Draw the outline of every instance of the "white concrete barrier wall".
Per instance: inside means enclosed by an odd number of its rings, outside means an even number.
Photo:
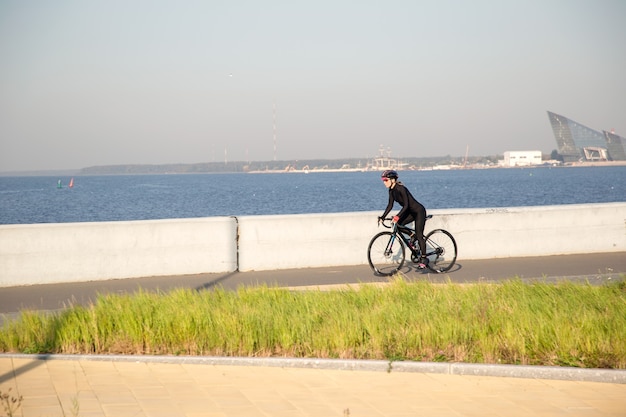
[[[606,203],[598,204],[547,206],[479,209],[434,210],[429,213],[436,215],[427,224],[427,230],[442,228],[450,231],[454,236],[458,246],[459,259],[482,259],[512,257],[561,255],[626,251],[626,203]]]
[[[300,268],[367,264],[367,245],[373,235],[385,229],[376,225],[376,219],[380,212],[355,212],[351,213],[230,217],[123,222],[21,225],[0,225],[0,287],[9,286],[169,275]],[[441,227],[451,232],[458,243],[458,260],[626,251],[626,203],[528,207],[430,210],[434,217],[426,223],[426,231]]]
[[[377,231],[376,213],[347,213],[294,215],[266,216],[245,216],[239,218],[239,270],[243,271],[317,267],[341,265],[355,265],[367,263],[367,243]]]
[[[236,256],[237,252],[236,243],[237,226],[235,218],[218,217],[212,218],[144,221],[54,224],[0,225],[0,287],[49,283],[87,281],[151,276],[235,271],[237,267]]]
[[[426,223],[426,233],[437,228],[446,229],[454,236],[458,247],[458,259],[483,259],[509,257],[544,256],[563,254],[626,251],[626,203],[607,203],[601,204],[499,208],[428,210],[434,217]],[[380,212],[360,212],[356,213],[295,215],[287,216],[252,216],[239,218],[239,270],[244,271],[367,264],[367,246],[373,235],[386,229],[376,226],[376,219]]]

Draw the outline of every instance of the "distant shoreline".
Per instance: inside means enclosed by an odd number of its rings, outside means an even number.
[[[14,171],[0,172],[0,177],[23,177],[27,176],[64,177],[94,175],[169,175],[231,173],[246,173],[253,174],[276,173],[284,173],[357,172],[377,172],[382,169],[360,168],[327,168],[297,169],[296,168],[243,170],[187,170],[165,169],[166,165],[158,166],[164,169],[155,169],[155,165],[112,165],[110,166],[93,167],[71,170]],[[626,166],[626,161],[587,161],[573,163],[554,165],[547,163],[539,165],[516,166],[488,165],[481,165],[471,164],[466,166],[456,165],[437,165],[406,169],[390,167],[399,171],[422,171],[445,170],[490,169],[535,168],[550,166],[566,168],[571,167],[597,167]],[[180,164],[175,167],[192,167],[196,164]]]
[[[564,168],[616,166],[626,166],[626,161],[609,161],[605,162],[590,162],[563,164],[557,165],[545,164],[533,165],[511,166],[493,165],[495,166],[469,166],[465,167],[459,166],[437,166],[413,169],[402,169],[396,168],[399,172],[406,171],[432,171],[455,170],[468,170],[491,169],[526,169],[547,167]],[[246,172],[252,174],[277,173],[307,173],[334,172],[378,172],[381,170],[365,169],[310,169],[306,170],[296,169],[291,170],[260,170]]]

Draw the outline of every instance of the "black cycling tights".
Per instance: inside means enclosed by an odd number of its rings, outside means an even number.
[[[426,241],[424,236],[424,232],[426,219],[426,213],[425,209],[417,212],[410,212],[405,216],[398,221],[402,225],[406,225],[414,221],[415,236],[418,242],[421,254],[426,254]]]

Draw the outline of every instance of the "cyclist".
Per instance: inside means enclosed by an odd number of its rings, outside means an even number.
[[[386,170],[381,174],[382,180],[389,191],[389,202],[382,216],[378,217],[379,221],[385,218],[392,209],[395,201],[403,208],[393,218],[393,222],[401,225],[405,225],[413,221],[415,222],[415,233],[411,238],[412,245],[417,240],[422,255],[417,264],[418,269],[424,269],[428,263],[428,259],[422,254],[426,253],[426,243],[424,235],[424,231],[426,219],[426,210],[424,206],[416,200],[402,182],[398,181],[398,173],[394,170]]]

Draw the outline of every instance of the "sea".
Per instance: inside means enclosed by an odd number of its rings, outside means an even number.
[[[379,172],[310,172],[292,173],[245,173],[91,176],[74,176],[73,186],[69,187],[70,177],[32,176],[0,177],[0,224],[69,223],[205,217],[378,211],[382,213],[388,201],[388,193],[381,180]],[[590,167],[551,167],[410,171],[400,171],[400,179],[427,209],[490,208],[617,202],[626,202],[626,166]]]

